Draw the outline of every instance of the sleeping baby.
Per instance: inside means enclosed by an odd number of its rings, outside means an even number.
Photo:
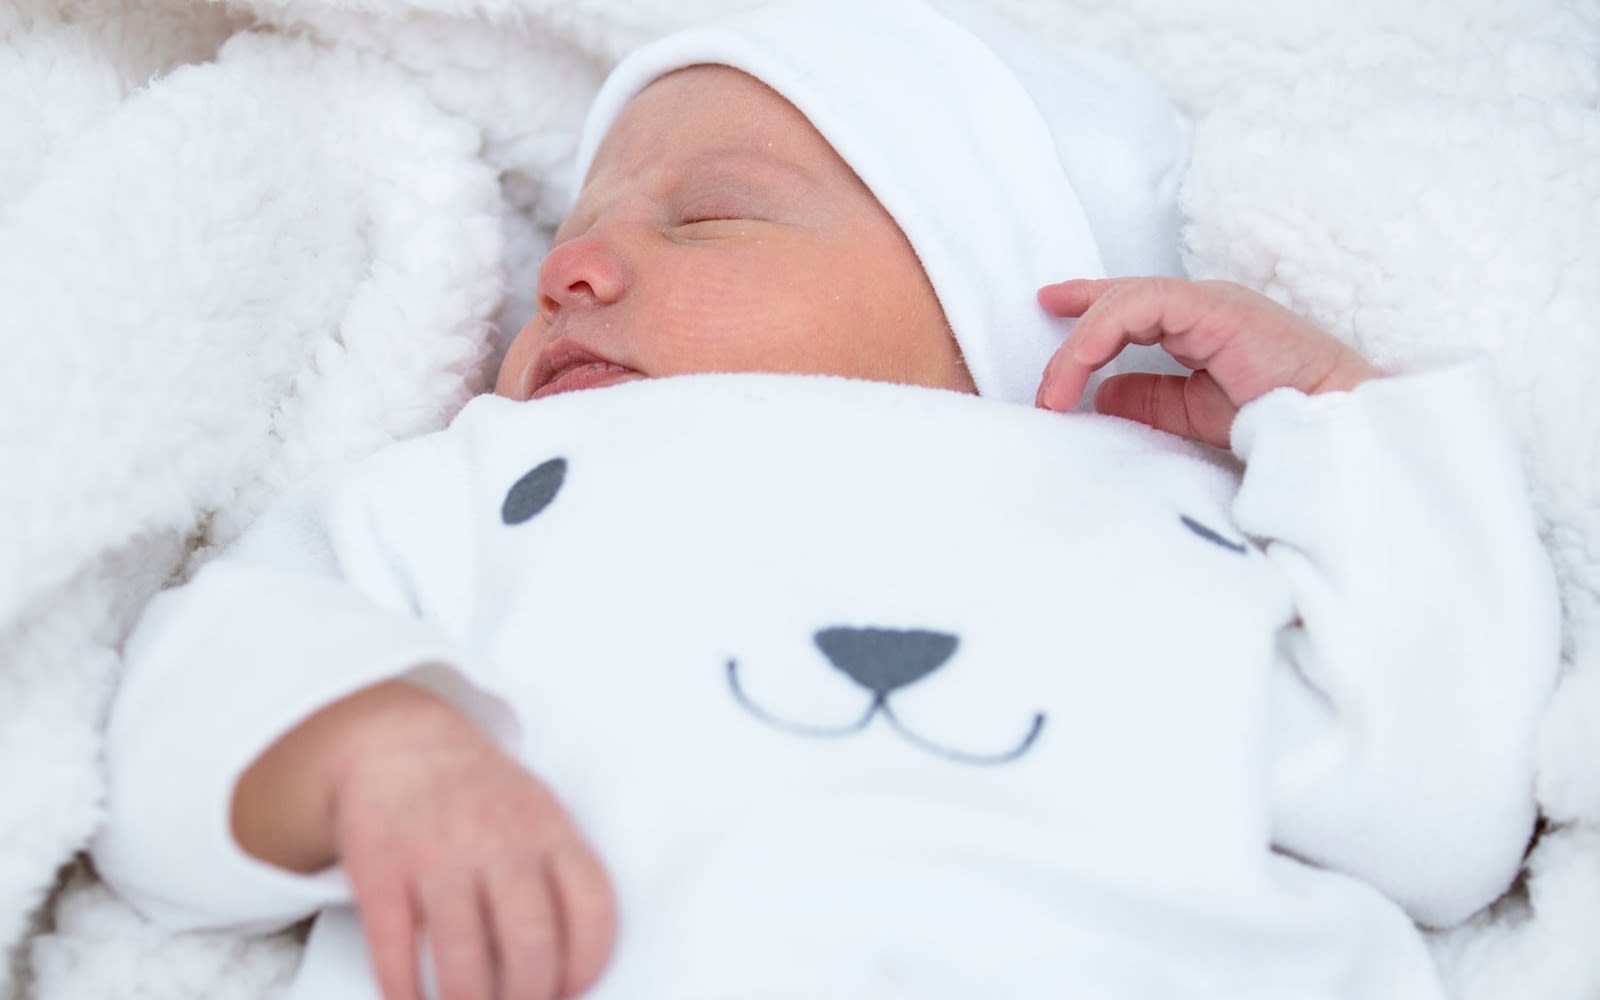
[[[1557,666],[1558,604],[1492,379],[1481,363],[1389,376],[1315,325],[1241,286],[1175,278],[1184,127],[1163,97],[1132,68],[1090,53],[1053,50],[977,12],[912,0],[791,0],[668,36],[628,56],[601,88],[580,141],[577,196],[538,275],[539,312],[509,347],[494,394],[472,401],[447,430],[392,447],[295,492],[189,582],[154,600],[131,639],[107,738],[109,814],[92,852],[100,874],[150,918],[175,927],[277,929],[316,915],[295,998],[705,1000],[772,998],[1428,998],[1442,995],[1418,927],[1456,924],[1500,896],[1514,879],[1533,827],[1532,731]]]

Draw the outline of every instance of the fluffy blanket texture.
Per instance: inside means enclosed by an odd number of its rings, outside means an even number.
[[[591,92],[619,53],[657,32],[749,0],[472,0],[13,0],[0,10],[0,324],[0,996],[262,998],[282,993],[298,952],[293,938],[166,937],[143,924],[71,861],[97,824],[99,723],[118,670],[118,643],[149,594],[227,541],[285,486],[322,467],[444,423],[484,382],[502,341],[532,311],[533,273],[561,204],[576,128]],[[1183,193],[1189,270],[1262,288],[1399,370],[1479,351],[1491,355],[1512,405],[1566,604],[1565,676],[1542,728],[1538,793],[1548,821],[1518,889],[1491,912],[1435,939],[1436,955],[1459,998],[1594,998],[1600,989],[1600,581],[1600,408],[1592,403],[1600,361],[1600,4],[1592,0],[1449,0],[1255,3],[1242,0],[988,0],[1041,35],[1106,47],[1148,67],[1196,120],[1194,162]]]

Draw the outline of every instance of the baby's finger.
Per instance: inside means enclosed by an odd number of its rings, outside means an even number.
[[[1128,418],[1189,439],[1224,448],[1228,446],[1232,422],[1237,410],[1214,379],[1204,370],[1188,376],[1130,373],[1107,378],[1097,390],[1094,401],[1096,412]]]
[[[1080,363],[1098,368],[1116,357],[1128,343],[1155,344],[1169,337],[1184,335],[1193,327],[1206,300],[1196,285],[1188,282],[1162,278],[1144,278],[1117,284],[1102,294],[1071,330],[1064,345]],[[1178,360],[1188,363],[1191,359],[1181,355]]]
[[[491,960],[491,948],[484,911],[485,905],[471,877],[451,873],[421,888],[421,899],[435,972],[442,1000],[492,1000],[494,987]]]
[[[565,951],[564,978],[559,995],[565,998],[578,995],[594,984],[604,970],[615,942],[617,915],[615,896],[609,877],[596,855],[582,842],[574,842],[554,850],[547,863],[553,885],[560,898]]]
[[[1064,413],[1074,407],[1082,396],[1092,370],[1078,363],[1068,355],[1068,347],[1063,343],[1056,351],[1047,364],[1036,392],[1035,407]]]
[[[385,1000],[421,1000],[416,948],[417,912],[408,888],[402,880],[384,881],[380,879],[357,883],[357,905],[376,980]]]
[[[562,940],[555,890],[542,865],[536,860],[514,870],[497,872],[485,884],[485,897],[496,944],[501,1000],[554,1000],[561,982]]]
[[[1120,285],[1143,279],[1137,278],[1110,278],[1106,279],[1072,279],[1044,286],[1037,293],[1037,301],[1049,314],[1063,318],[1074,318],[1082,315],[1106,292]]]
[[[1135,278],[1081,283],[1099,285],[1093,304],[1085,310],[1047,365],[1036,398],[1036,406],[1057,411],[1069,410],[1078,402],[1092,373],[1112,360],[1130,343],[1151,344],[1159,342],[1165,333],[1163,319],[1170,282],[1163,279]]]

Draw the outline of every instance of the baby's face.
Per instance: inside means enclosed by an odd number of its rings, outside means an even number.
[[[708,372],[813,373],[975,391],[932,289],[906,237],[851,169],[793,106],[757,80],[722,66],[696,66],[658,79],[628,104],[603,142],[576,205],[559,230],[538,277],[539,314],[516,336],[502,367],[495,391],[518,400],[649,377]]]

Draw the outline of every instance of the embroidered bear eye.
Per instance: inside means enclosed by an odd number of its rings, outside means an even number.
[[[506,525],[513,526],[524,523],[543,511],[553,500],[563,484],[568,464],[564,458],[554,458],[542,463],[524,475],[510,488],[502,505],[501,518]]]

